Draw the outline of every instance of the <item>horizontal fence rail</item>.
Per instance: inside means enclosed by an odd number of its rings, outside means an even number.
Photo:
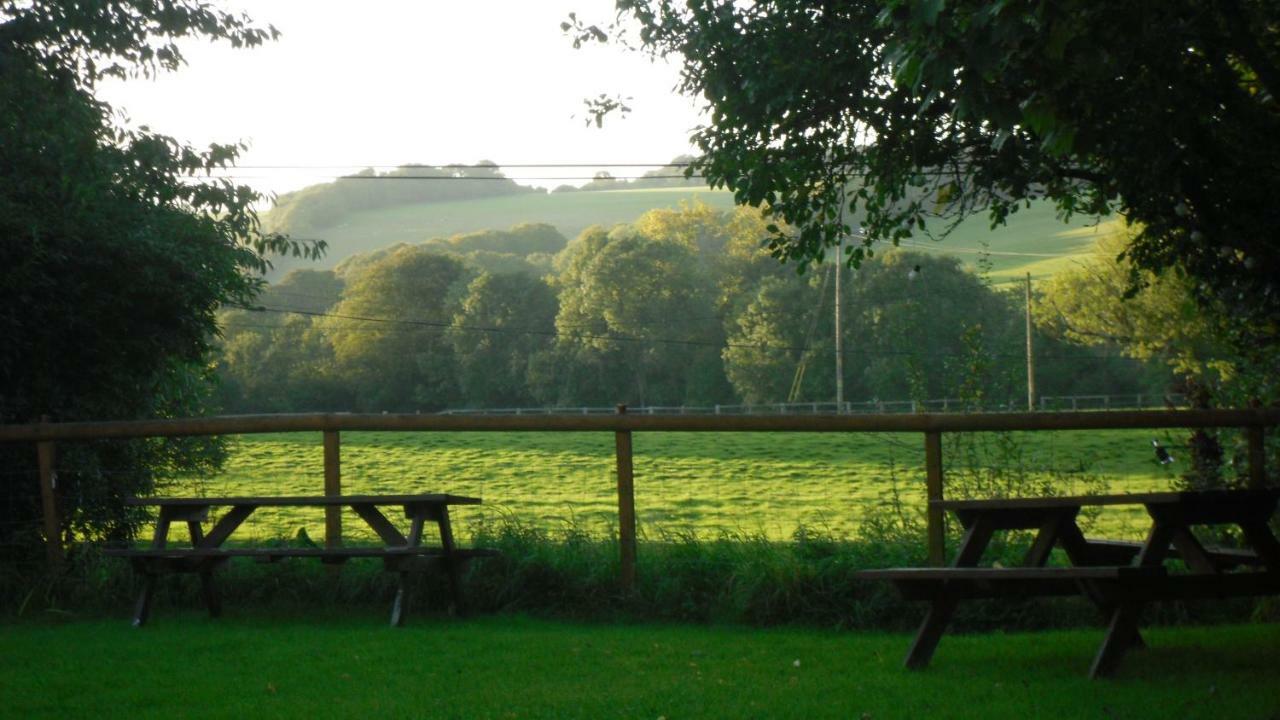
[[[932,503],[944,498],[944,477],[941,444],[942,433],[1234,427],[1244,429],[1248,443],[1248,481],[1253,488],[1266,485],[1264,429],[1280,425],[1280,408],[1193,410],[1113,410],[1109,412],[1023,412],[875,414],[783,414],[763,415],[634,413],[620,405],[610,414],[478,415],[367,414],[340,413],[224,416],[174,419],[0,425],[0,442],[33,443],[37,453],[49,565],[56,567],[62,563],[61,522],[56,502],[55,443],[92,440],[298,432],[322,432],[325,495],[341,496],[341,431],[453,432],[614,432],[622,588],[632,589],[636,575],[636,521],[632,461],[632,432],[701,432],[920,433],[924,435],[926,495],[931,504],[927,516],[927,547],[931,563],[941,565],[945,557],[943,515]],[[341,544],[341,524],[337,510],[326,514],[326,546],[335,547]]]
[[[609,432],[630,431],[717,432],[921,432],[1030,431],[1218,427],[1262,427],[1280,424],[1280,408],[1201,410],[1132,410],[1108,412],[1016,413],[927,413],[874,416],[844,415],[749,416],[612,414],[606,415],[470,416],[402,414],[352,414],[342,413],[222,416],[195,418],[102,422],[34,423],[22,425],[0,425],[0,442],[27,442],[317,431],[556,431]]]

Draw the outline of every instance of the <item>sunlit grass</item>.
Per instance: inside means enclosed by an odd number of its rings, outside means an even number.
[[[842,537],[854,537],[868,514],[892,511],[897,497],[908,512],[921,514],[924,507],[923,440],[914,434],[694,433],[636,433],[634,437],[636,503],[641,532],[648,538],[671,532],[694,532],[707,536],[739,530],[785,540],[801,525]],[[484,506],[457,509],[455,522],[464,533],[476,522],[500,513],[549,529],[568,525],[600,532],[616,525],[617,509],[614,439],[610,433],[407,433],[343,433],[342,438],[342,489],[345,494],[444,492],[482,497]],[[1051,483],[1056,494],[1079,493],[1105,487],[1114,493],[1169,489],[1176,470],[1156,465],[1150,447],[1150,431],[1085,431],[1014,434],[1027,478]],[[323,457],[319,432],[252,436],[235,439],[225,473],[211,478],[182,478],[160,492],[171,494],[196,492],[212,495],[319,495],[323,488]],[[260,509],[244,534],[293,536],[301,526],[316,538],[324,525],[321,512],[295,509]],[[1133,536],[1142,529],[1140,509],[1110,509],[1097,520],[1095,530],[1108,535]],[[961,490],[964,467],[956,452],[947,452],[952,496]],[[345,532],[359,534],[364,524],[349,514]],[[991,464],[1009,463],[1010,458],[989,458]]]

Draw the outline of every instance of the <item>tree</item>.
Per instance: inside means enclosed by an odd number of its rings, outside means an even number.
[[[850,250],[854,266],[879,242],[899,240],[986,208],[994,225],[1031,200],[1048,197],[1064,215],[1120,213],[1139,229],[1125,254],[1137,271],[1185,270],[1191,290],[1205,306],[1241,320],[1232,325],[1239,344],[1280,342],[1280,207],[1273,201],[1271,181],[1280,159],[1280,9],[1269,0],[1101,3],[1084,0],[891,0],[884,2],[781,0],[748,3],[617,0],[618,19],[605,30],[572,17],[564,26],[578,44],[614,38],[651,55],[680,57],[683,67],[678,90],[704,99],[710,121],[692,136],[702,154],[690,168],[716,186],[728,186],[739,203],[761,206],[795,230],[776,225],[770,246],[778,258],[815,261],[860,217],[865,243]],[[617,110],[620,103],[607,97],[588,102],[598,114]],[[1134,272],[1126,292],[1133,294],[1147,276]]]
[[[1174,273],[1156,277],[1126,261],[1118,263],[1113,260],[1129,243],[1131,233],[1120,231],[1099,239],[1093,258],[1055,276],[1045,288],[1045,297],[1037,309],[1037,322],[1053,334],[1087,345],[1118,347],[1125,355],[1144,361],[1166,365],[1178,382],[1172,389],[1186,394],[1194,407],[1245,405],[1259,401],[1273,402],[1280,397],[1280,356],[1263,348],[1240,348],[1233,340],[1232,322],[1223,312],[1206,312],[1191,299],[1190,280]],[[1191,467],[1183,476],[1184,485],[1193,489],[1222,486],[1223,452],[1218,433],[1201,428],[1193,431],[1188,439]],[[1125,290],[1133,273],[1139,274],[1147,290],[1127,302],[1123,301]]]
[[[202,412],[208,402],[210,341],[216,334],[215,310],[221,305],[251,302],[272,251],[314,256],[323,248],[260,232],[253,207],[261,198],[249,188],[196,176],[233,164],[241,148],[217,144],[202,152],[145,129],[122,128],[113,123],[113,109],[93,95],[98,80],[175,70],[184,63],[176,40],[198,36],[253,47],[275,36],[275,31],[191,0],[156,3],[121,0],[74,4],[44,0],[0,0],[0,309],[0,422],[28,422],[45,415],[59,421],[143,418]],[[92,537],[122,537],[133,529],[122,496],[148,491],[157,472],[204,467],[218,459],[216,443],[118,442],[72,446],[59,455],[59,490],[69,531]],[[27,529],[38,512],[33,453],[28,446],[0,448],[5,466],[28,474],[7,484],[7,501],[0,504],[0,527]]]
[[[844,382],[848,398],[919,399],[952,397],[966,378],[967,342],[976,342],[984,353],[1004,355],[1022,338],[1011,333],[1016,317],[1011,306],[952,258],[897,251],[868,260],[857,275],[847,280],[842,305],[844,340]],[[748,401],[834,400],[834,330],[829,269],[810,278],[795,275],[767,278],[746,310],[738,316],[725,353],[726,368],[736,388]],[[975,380],[986,394],[1007,400],[1009,377],[987,376]],[[1017,364],[1001,364],[1016,374]],[[967,341],[966,332],[972,330],[975,335]]]
[[[529,388],[530,363],[537,354],[549,351],[554,344],[557,299],[551,287],[541,279],[518,273],[502,274],[483,273],[471,282],[455,316],[451,337],[457,360],[461,391],[467,405],[474,407],[518,407],[536,402]]]
[[[589,228],[564,251],[555,283],[560,292],[560,309],[556,321],[563,351],[572,354],[571,363],[590,380],[576,383],[587,396],[581,400],[602,403],[625,402],[633,404],[677,404],[713,401],[727,390],[717,353],[723,338],[718,318],[713,314],[714,284],[702,267],[695,247],[677,238],[647,236],[625,224],[606,232],[602,227]]]
[[[333,346],[336,369],[354,389],[356,409],[364,411],[399,411],[438,410],[460,400],[454,351],[448,336],[463,294],[474,273],[458,259],[419,246],[403,246],[347,276],[347,284],[340,303],[319,324]]]
[[[254,305],[227,309],[218,314],[223,334],[215,357],[220,401],[223,409],[240,412],[350,411],[353,397],[347,384],[335,374],[333,349],[327,337],[314,325],[319,316],[329,312],[338,302],[344,285],[333,271],[294,270],[278,283],[267,286],[255,299]]]

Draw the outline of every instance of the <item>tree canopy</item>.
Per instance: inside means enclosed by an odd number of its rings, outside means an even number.
[[[733,190],[738,202],[767,208],[778,219],[769,243],[776,257],[815,261],[860,219],[864,244],[848,249],[855,266],[878,243],[942,229],[967,214],[986,210],[995,224],[1033,198],[1049,198],[1064,215],[1120,213],[1140,228],[1123,254],[1132,261],[1130,295],[1145,282],[1141,271],[1187,273],[1189,289],[1208,306],[1242,319],[1237,331],[1272,344],[1280,340],[1280,209],[1271,196],[1272,177],[1280,165],[1280,9],[1270,0],[1101,3],[1082,0],[892,0],[881,2],[786,0],[688,3],[671,0],[618,0],[616,21],[602,29],[573,17],[563,25],[577,43],[613,40],[656,56],[677,57],[683,65],[678,90],[704,99],[710,120],[692,136],[702,154],[689,169]],[[597,113],[616,111],[621,104],[606,97],[589,102]]]
[[[0,337],[0,422],[26,422],[47,415],[56,420],[137,418],[199,413],[209,393],[209,346],[217,331],[214,312],[221,304],[250,302],[273,251],[315,256],[322,247],[260,232],[253,206],[261,198],[249,188],[198,176],[234,163],[240,147],[220,144],[198,151],[160,133],[117,125],[113,108],[93,95],[98,80],[108,77],[146,76],[183,65],[178,39],[198,36],[242,46],[259,45],[276,32],[193,0],[158,3],[123,0],[71,3],[42,0],[0,0]],[[190,465],[215,456],[180,452],[174,443],[120,443],[62,453],[59,485],[72,528],[109,535],[127,529],[120,496],[145,489],[153,474],[175,463]],[[17,518],[35,517],[35,481],[12,482],[13,496],[0,510]],[[30,448],[4,449],[6,467],[34,471]]]

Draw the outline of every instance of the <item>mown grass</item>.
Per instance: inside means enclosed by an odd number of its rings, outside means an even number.
[[[709,536],[741,532],[788,540],[801,526],[836,537],[856,537],[868,517],[901,510],[919,517],[924,507],[922,438],[907,434],[690,433],[638,433],[634,436],[636,501],[641,532],[650,539],[677,532]],[[345,433],[342,437],[343,493],[448,492],[482,497],[484,506],[458,509],[456,520],[464,536],[480,522],[507,517],[542,528],[569,527],[603,532],[616,524],[614,437],[607,433],[458,433]],[[1107,489],[1115,492],[1169,489],[1176,470],[1157,465],[1151,452],[1151,431],[1103,431],[1095,432],[1019,433],[1009,437],[1014,451],[991,452],[976,462],[948,451],[949,496],[962,496],[979,473],[1018,478],[1027,491],[1066,494]],[[226,472],[211,478],[180,478],[159,491],[166,494],[251,495],[319,494],[323,486],[323,458],[319,433],[245,436],[234,441]],[[323,525],[320,511],[263,509],[253,517],[241,536],[292,537],[301,527],[317,538]],[[1096,531],[1130,538],[1145,530],[1140,508],[1114,508],[1094,519]],[[349,534],[363,533],[363,523],[351,514],[344,520]]]
[[[1085,675],[1102,630],[946,637],[928,671],[907,673],[899,664],[909,642],[906,635],[721,627],[591,625],[502,617],[463,621],[421,620],[395,631],[375,619],[340,614],[212,620],[191,614],[161,617],[139,632],[121,620],[10,624],[0,627],[0,716],[20,718],[280,717],[284,718],[407,717],[487,719],[563,718],[806,718],[1246,718],[1280,718],[1280,624],[1149,630],[1150,649],[1132,654],[1114,679],[1090,682]]]

